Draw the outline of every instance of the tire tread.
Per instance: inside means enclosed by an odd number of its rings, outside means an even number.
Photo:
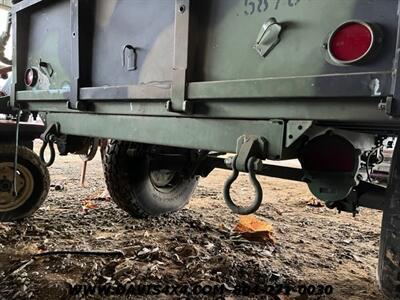
[[[142,208],[137,200],[131,196],[131,191],[126,187],[130,185],[126,180],[126,176],[121,176],[120,169],[121,163],[123,163],[124,157],[121,153],[128,150],[127,147],[128,143],[111,140],[106,150],[104,165],[104,173],[107,187],[111,197],[116,204],[122,209],[127,212],[132,216],[136,218],[145,218],[150,216]]]
[[[380,287],[385,295],[388,299],[400,299],[400,217],[400,144],[399,142],[394,151],[390,175],[390,182],[389,182],[387,202],[384,209],[382,224],[379,256],[378,275]]]

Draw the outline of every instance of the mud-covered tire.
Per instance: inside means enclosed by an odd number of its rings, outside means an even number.
[[[381,232],[379,256],[378,275],[379,284],[382,291],[388,299],[400,299],[400,142],[398,142],[394,152],[391,167],[387,200],[384,208]]]
[[[114,202],[121,208],[136,218],[143,218],[161,215],[182,209],[189,201],[197,185],[197,178],[181,178],[174,183],[173,186],[165,190],[155,187],[150,177],[149,160],[146,155],[138,154],[127,154],[128,150],[132,148],[133,143],[117,141],[111,141],[107,147],[104,159],[103,167],[108,190]]]
[[[50,178],[48,170],[33,151],[25,147],[21,146],[18,149],[18,170],[23,167],[25,171],[34,182],[31,182],[32,186],[29,193],[27,193],[23,201],[18,206],[7,208],[3,207],[0,211],[0,222],[13,221],[19,220],[30,216],[38,210],[47,197],[50,187]],[[14,163],[15,149],[15,145],[0,144],[0,164],[6,165]],[[0,173],[0,179],[4,179]]]

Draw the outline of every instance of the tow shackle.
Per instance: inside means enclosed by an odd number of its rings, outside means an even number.
[[[231,198],[230,192],[232,185],[237,179],[239,175],[239,171],[236,167],[236,163],[237,157],[233,158],[232,168],[233,172],[230,176],[225,183],[223,191],[224,198],[227,205],[232,211],[234,213],[241,215],[248,215],[256,212],[260,207],[262,203],[263,197],[263,191],[261,186],[259,182],[256,177],[256,170],[255,165],[258,160],[256,157],[252,157],[248,160],[247,167],[250,182],[254,188],[255,192],[255,197],[253,201],[249,206],[245,207],[238,206]]]
[[[59,133],[59,127],[60,127],[58,123],[52,123],[41,136],[42,141],[43,139],[43,144],[40,150],[39,155],[40,159],[44,164],[47,168],[48,167],[52,166],[55,161],[56,155],[54,144],[56,140]],[[47,147],[49,147],[50,153],[50,157],[48,161],[46,161],[45,156],[45,152]]]
[[[53,165],[55,161],[55,153],[54,142],[52,141],[44,141],[43,144],[40,149],[39,155],[40,159],[44,164],[47,167],[49,167]],[[50,153],[50,157],[48,161],[46,161],[45,156],[45,151],[47,147],[49,147]]]
[[[241,215],[246,215],[254,213],[260,208],[263,198],[263,191],[261,185],[256,176],[257,171],[261,171],[263,167],[262,160],[267,157],[267,143],[266,139],[258,136],[243,136],[238,139],[237,146],[237,154],[233,159],[231,165],[232,173],[225,183],[223,191],[224,199],[228,207],[235,213]],[[231,194],[231,189],[233,184],[238,178],[240,171],[248,172],[249,176],[249,180],[255,191],[254,201],[247,207],[238,206],[232,199]],[[228,166],[231,163],[227,163]]]

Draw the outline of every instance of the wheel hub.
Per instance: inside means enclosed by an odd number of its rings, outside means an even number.
[[[156,170],[150,172],[150,178],[154,186],[161,188],[166,187],[172,182],[176,174],[176,172],[175,171],[167,170]]]
[[[11,191],[12,187],[12,183],[8,180],[5,179],[1,180],[0,178],[0,194],[1,192],[6,193],[7,191],[7,193]]]
[[[16,178],[16,187],[17,195],[14,195],[13,183],[14,179],[14,164],[11,162],[0,162],[0,212],[10,211],[15,209],[19,207],[25,203],[31,196],[33,192],[34,188],[34,181],[33,177],[31,173],[27,168],[22,165],[18,165],[17,169]]]

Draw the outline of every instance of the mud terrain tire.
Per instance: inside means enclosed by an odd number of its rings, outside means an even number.
[[[135,151],[134,154],[127,154],[134,144],[129,142],[111,141],[107,147],[103,165],[107,187],[114,202],[121,208],[136,218],[144,218],[177,211],[184,207],[189,201],[197,185],[197,178],[181,178],[181,175],[165,188],[160,188],[155,185],[150,175],[149,160],[147,156]]]
[[[394,152],[391,167],[387,200],[385,204],[382,223],[379,257],[378,274],[379,284],[383,292],[388,299],[400,299],[400,142],[398,142]]]

